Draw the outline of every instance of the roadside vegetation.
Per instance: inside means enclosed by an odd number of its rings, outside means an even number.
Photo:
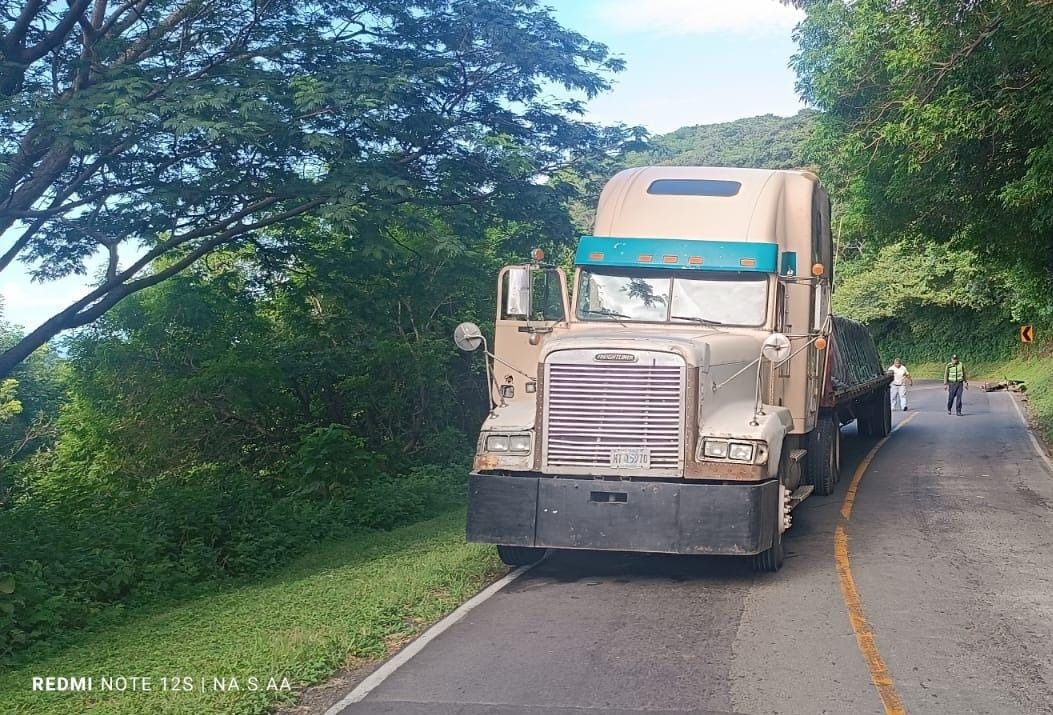
[[[235,582],[173,607],[145,609],[122,622],[82,634],[75,645],[54,654],[8,668],[0,677],[0,711],[12,715],[103,713],[261,713],[277,702],[291,702],[304,686],[324,680],[336,670],[383,657],[462,602],[504,569],[491,549],[463,543],[464,510],[456,510],[417,525],[325,543],[260,580]],[[93,677],[93,693],[32,692],[31,678],[44,675]],[[100,692],[104,678],[122,675],[150,678],[150,692]]]
[[[637,143],[632,129],[587,124],[579,101],[604,90],[622,65],[604,46],[559,26],[546,8],[516,0],[312,3],[189,3],[173,0],[116,5],[79,0],[67,7],[26,1],[0,15],[0,86],[0,274],[22,263],[45,287],[53,280],[90,272],[96,289],[31,330],[0,321],[0,667],[39,661],[81,642],[82,634],[163,605],[171,608],[247,579],[266,577],[323,541],[358,534],[363,540],[461,506],[474,435],[488,406],[481,364],[455,351],[450,336],[459,321],[489,322],[496,267],[538,245],[565,244],[575,232],[566,204],[591,188],[572,174],[601,174]]]

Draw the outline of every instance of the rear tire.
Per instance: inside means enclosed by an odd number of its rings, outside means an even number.
[[[891,430],[891,415],[890,388],[886,387],[877,394],[873,396],[861,410],[857,418],[857,428],[860,436],[882,438],[888,435]]]
[[[858,434],[863,437],[869,437],[874,436],[875,428],[875,421],[881,418],[879,407],[875,401],[869,401],[866,405],[861,408],[856,418]]]
[[[807,459],[807,473],[808,483],[812,485],[816,494],[826,496],[832,494],[839,479],[840,453],[840,430],[835,413],[821,415],[818,419],[816,425],[809,436]]]
[[[892,409],[890,399],[890,388],[886,387],[877,395],[880,401],[880,409],[875,409],[875,417],[871,429],[871,436],[883,438],[889,435],[891,431]],[[875,404],[875,408],[879,406]]]
[[[524,566],[536,563],[543,557],[546,551],[544,548],[516,546],[498,545],[497,548],[498,554],[503,563],[509,566]]]

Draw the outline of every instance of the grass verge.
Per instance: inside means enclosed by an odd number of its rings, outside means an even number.
[[[300,688],[323,680],[349,662],[378,658],[453,609],[504,570],[491,548],[463,542],[464,511],[459,511],[389,532],[367,534],[317,547],[265,581],[204,596],[177,607],[143,615],[110,630],[89,635],[71,647],[0,674],[0,713],[262,713],[277,702],[291,702]],[[91,677],[91,692],[33,692],[32,677]],[[105,678],[129,678],[125,692],[103,691]],[[149,678],[150,692],[131,688],[131,677]]]
[[[1026,397],[1030,421],[1039,431],[1048,446],[1053,438],[1053,358],[1045,357],[1034,357],[1030,359],[1018,358],[991,366],[977,373],[977,380],[993,382],[1006,379],[1023,380],[1026,384]]]

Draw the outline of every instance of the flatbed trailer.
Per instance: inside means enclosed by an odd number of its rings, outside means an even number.
[[[820,403],[821,410],[834,411],[842,425],[857,421],[859,433],[864,436],[885,437],[891,430],[891,408],[889,388],[892,378],[883,368],[872,336],[863,324],[840,316],[831,316],[830,346],[827,352],[823,397]]]

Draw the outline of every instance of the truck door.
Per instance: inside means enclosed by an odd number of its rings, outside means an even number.
[[[518,265],[504,267],[499,274],[494,353],[499,360],[495,363],[495,381],[500,387],[510,385],[515,398],[536,390],[539,355],[544,342],[558,324],[565,323],[569,308],[566,275],[558,268],[532,265]],[[535,383],[528,388],[528,383]]]

